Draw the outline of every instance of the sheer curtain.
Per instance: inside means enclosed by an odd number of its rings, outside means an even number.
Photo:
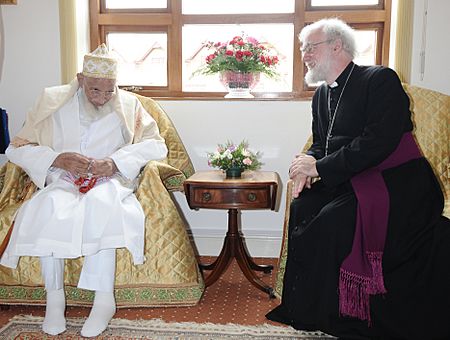
[[[411,70],[412,48],[413,22],[414,6],[414,2],[409,0],[398,0],[397,21],[397,27],[395,49],[394,67],[398,74],[402,82],[409,83],[410,81]]]
[[[89,23],[88,0],[59,0],[60,41],[61,49],[61,67],[62,83],[67,83],[71,81],[82,68],[82,59],[85,53],[89,51]]]

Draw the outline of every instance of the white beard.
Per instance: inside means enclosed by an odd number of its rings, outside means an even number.
[[[110,100],[101,106],[96,106],[91,103],[84,92],[83,88],[79,88],[78,93],[79,100],[80,104],[83,108],[85,113],[85,119],[91,122],[101,118],[112,112],[113,110],[112,100]]]
[[[316,64],[314,68],[308,69],[308,70],[305,76],[305,80],[307,84],[311,86],[311,85],[316,84],[319,82],[326,81],[330,71],[331,67],[331,61],[330,56],[328,56],[323,63]]]

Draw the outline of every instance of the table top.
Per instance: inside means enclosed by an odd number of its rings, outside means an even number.
[[[213,170],[211,171],[198,171],[188,178],[186,182],[193,183],[210,183],[223,184],[236,186],[254,183],[257,184],[279,184],[279,177],[276,172],[268,171],[253,171],[247,170],[243,172],[240,178],[226,178],[225,172],[220,170]]]

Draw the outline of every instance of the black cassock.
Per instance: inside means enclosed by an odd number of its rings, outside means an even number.
[[[351,251],[355,228],[357,202],[350,181],[355,174],[379,164],[395,150],[403,134],[413,130],[409,108],[409,100],[395,72],[387,68],[376,66],[360,66],[350,63],[337,80],[338,86],[333,88],[323,83],[317,90],[312,101],[313,123],[313,144],[308,152],[317,159],[317,167],[321,180],[313,184],[312,189],[306,189],[291,204],[288,241],[288,254],[281,305],[267,314],[267,318],[304,330],[319,330],[335,336],[352,339],[450,339],[450,221],[442,215],[444,199],[438,182],[427,160],[419,158],[382,172],[390,200],[389,220],[383,257],[383,271],[386,294],[372,296],[370,300],[371,324],[355,318],[340,316],[338,286],[340,265]],[[336,115],[325,155],[326,136],[334,109]]]

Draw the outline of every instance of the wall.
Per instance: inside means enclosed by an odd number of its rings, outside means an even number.
[[[450,1],[444,0],[414,0],[414,18],[413,47],[411,71],[411,84],[430,89],[450,95],[450,46],[449,42],[450,26],[449,13],[450,15]],[[424,56],[423,79],[421,73],[421,55],[422,47],[424,48]],[[427,11],[426,25],[424,25],[424,14],[425,8]]]
[[[309,101],[284,102],[280,101],[159,101],[175,124],[185,144],[197,170],[207,170],[206,152],[214,149],[217,143],[232,139],[237,142],[244,138],[248,140],[252,148],[263,152],[264,169],[276,171],[280,174],[283,191],[287,179],[286,173],[293,155],[301,148],[309,133],[310,123]],[[25,118],[25,113],[33,103],[43,87],[60,84],[60,67],[58,5],[58,0],[19,0],[17,6],[1,6],[5,43],[3,72],[0,84],[0,106],[7,108],[11,116],[11,135],[16,134]],[[444,14],[449,12],[450,1],[444,0],[429,1],[426,71],[424,81],[417,80],[417,46],[420,46],[420,11],[423,7],[423,1],[415,1],[415,14],[412,82],[417,85],[430,88],[450,94],[449,76],[443,76],[443,72],[447,72],[450,49],[450,45],[446,43],[445,32],[449,32],[450,22],[444,19]],[[285,197],[283,193],[279,212],[265,211],[244,211],[241,216],[243,228],[249,250],[254,256],[277,256],[279,250]],[[182,194],[174,195],[186,219],[193,234],[200,253],[217,255],[222,243],[221,236],[226,232],[227,212],[210,210],[190,211]]]
[[[249,251],[257,255],[278,256],[281,232],[284,215],[284,189],[287,178],[287,170],[294,154],[299,151],[308,137],[311,125],[310,118],[310,101],[298,102],[200,101],[161,101],[160,103],[172,119],[193,161],[196,170],[208,170],[206,155],[206,151],[214,151],[218,142],[222,143],[229,139],[238,142],[244,138],[248,140],[252,149],[262,151],[263,169],[278,172],[283,183],[280,188],[283,192],[280,208],[278,212],[266,211],[245,211],[241,213],[243,230],[246,238]],[[176,198],[180,205],[190,226],[200,253],[217,255],[222,243],[222,236],[226,232],[227,216],[225,211],[210,210],[190,211],[182,194],[177,194]]]
[[[0,76],[0,107],[6,109],[9,115],[10,132],[12,136],[17,133],[25,118],[26,113],[44,87],[60,84],[60,49],[58,0],[42,0],[38,1],[28,0],[20,0],[17,5],[0,5],[0,9],[3,21],[3,27],[0,26],[0,30],[3,30],[4,46],[3,72]],[[5,156],[0,155],[0,165]]]

